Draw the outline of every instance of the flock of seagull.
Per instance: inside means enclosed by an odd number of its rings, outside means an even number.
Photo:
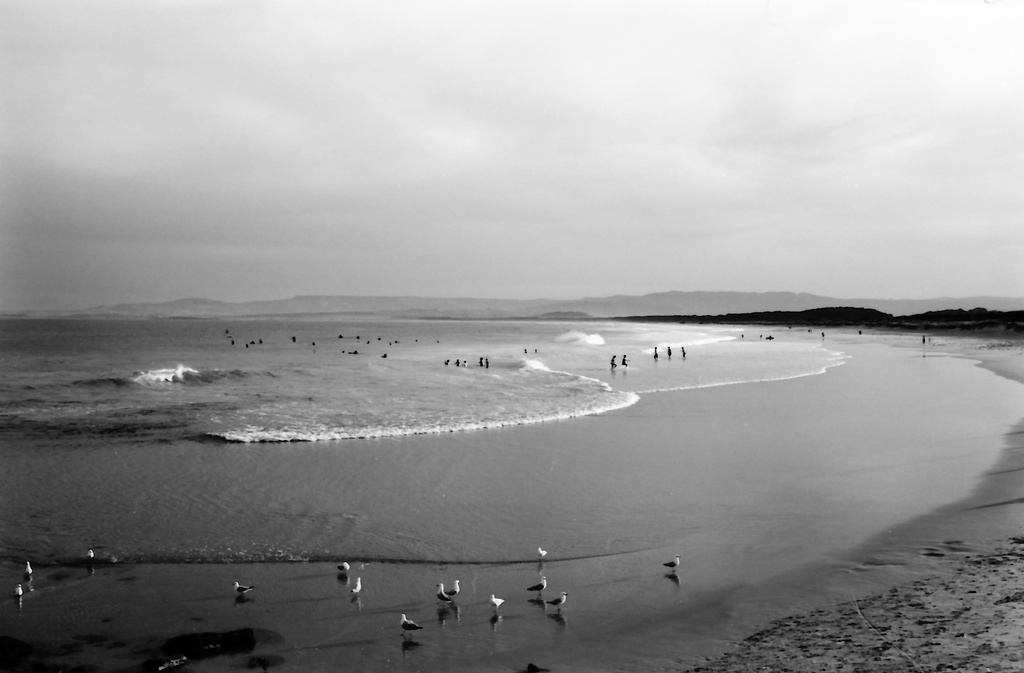
[[[556,599],[542,600],[542,593],[547,587],[547,578],[542,574],[538,583],[526,588],[528,592],[536,592],[537,596],[532,602],[556,608],[559,615],[567,600],[568,592],[562,591]],[[453,605],[455,597],[461,592],[460,580],[455,579],[451,588],[447,590],[443,582],[439,582],[436,586],[436,598],[443,605]],[[406,614],[402,612],[400,622],[403,638],[410,637],[413,632],[424,629],[423,626],[408,618]],[[243,585],[236,581],[233,586],[239,598],[255,589],[253,585]],[[491,593],[489,602],[495,613],[496,620],[498,610],[505,600]],[[350,590],[353,600],[357,599],[363,588],[360,576],[356,577],[355,584]],[[663,563],[674,575],[681,562],[680,555],[676,555],[673,561]],[[347,575],[352,566],[346,561],[337,566],[338,571],[347,583]],[[537,552],[538,559],[542,563],[548,552],[542,548],[538,547]]]
[[[549,600],[541,601],[541,594],[547,586],[546,576],[541,575],[540,582],[527,588],[528,592],[537,592],[538,596],[534,601],[557,608],[559,614],[567,598],[568,592],[562,591],[560,597]],[[450,589],[446,589],[443,582],[436,584],[436,598],[442,605],[453,605],[455,597],[461,592],[460,580],[456,579]],[[401,616],[400,625],[403,631],[403,638],[424,627],[409,619],[404,612]],[[235,580],[234,589],[239,600],[243,599],[244,595],[254,590],[254,585],[244,585]],[[361,577],[356,577],[355,584],[350,590],[353,600],[357,599],[362,590]],[[491,593],[489,602],[496,613],[505,600]],[[337,566],[338,571],[347,582],[347,574],[352,567],[346,560]],[[537,552],[538,557],[541,563],[548,552],[542,548],[538,547]],[[675,561],[664,565],[674,568],[678,566],[679,555]],[[21,591],[21,584],[16,591]]]
[[[547,578],[542,574],[538,583],[526,588],[528,592],[537,592],[537,597],[532,602],[556,608],[559,615],[567,600],[568,592],[562,591],[559,597],[548,600],[542,600],[542,593],[547,587]],[[457,578],[450,589],[446,589],[443,582],[438,583],[436,589],[436,598],[442,605],[453,605],[455,597],[462,591]],[[403,640],[413,633],[424,628],[402,612],[400,624]],[[253,591],[255,585],[244,585],[235,580],[234,589],[238,600],[244,600],[245,595]],[[499,619],[497,615],[498,610],[505,600],[491,593],[489,601],[495,613],[495,619]],[[350,590],[353,600],[357,599],[363,588],[360,576],[356,578],[355,583]],[[680,565],[680,555],[676,555],[674,560],[662,564],[674,574]],[[23,580],[27,583],[32,581],[33,570],[30,562],[26,561]],[[337,568],[346,581],[351,565],[346,561],[338,565]],[[17,584],[14,591],[14,596],[20,607],[24,592],[22,584]],[[549,553],[538,546],[537,554],[540,564]],[[86,556],[86,562],[91,566],[94,559],[94,550],[89,549]],[[546,670],[534,668],[530,670]]]
[[[436,598],[442,605],[453,605],[455,597],[462,591],[457,578],[450,589],[446,589],[443,582],[438,583],[436,587]],[[403,637],[409,636],[413,632],[424,628],[409,618],[404,612],[401,616],[400,625],[403,631]],[[553,606],[560,612],[567,599],[568,592],[563,591],[559,597],[551,600],[544,601],[544,604]],[[547,579],[542,575],[539,583],[527,588],[527,591],[539,593],[536,601],[540,602],[541,593],[547,586]],[[506,600],[491,593],[489,601],[496,615],[500,607]],[[358,594],[361,589],[361,578],[357,577],[355,586],[352,590],[352,594]],[[539,546],[537,550],[538,557],[541,563],[548,552]],[[342,573],[346,573],[350,568],[349,563],[345,562],[337,567]]]

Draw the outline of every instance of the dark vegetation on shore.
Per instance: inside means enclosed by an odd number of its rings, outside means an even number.
[[[894,329],[916,331],[956,330],[968,332],[996,331],[1024,333],[1024,311],[991,311],[983,308],[934,311],[914,315],[896,316],[869,308],[831,307],[796,311],[772,311],[715,315],[676,315],[630,316],[615,318],[622,321],[718,324],[745,324],[793,326],[857,327],[877,329]]]

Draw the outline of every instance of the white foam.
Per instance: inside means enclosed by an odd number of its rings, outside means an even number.
[[[185,380],[186,376],[195,376],[199,375],[199,371],[180,363],[176,368],[167,368],[151,370],[137,374],[132,380],[137,383],[142,384],[181,382]]]
[[[569,331],[560,335],[553,340],[555,343],[589,345],[603,345],[606,343],[603,337],[599,334],[587,334],[581,331]]]
[[[246,443],[274,443],[307,442],[358,439],[368,439],[492,429],[562,420],[605,413],[633,405],[641,398],[638,394],[630,392],[615,392],[602,385],[609,394],[586,400],[581,400],[579,404],[552,412],[535,412],[514,416],[477,421],[457,421],[401,426],[391,424],[356,427],[330,427],[322,424],[303,428],[287,428],[273,429],[264,427],[250,426],[235,430],[207,434],[233,442]]]

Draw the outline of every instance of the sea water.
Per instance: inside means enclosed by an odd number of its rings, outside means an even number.
[[[206,561],[305,560],[347,551],[378,558],[447,558],[426,540],[396,544],[393,526],[379,530],[365,521],[366,512],[390,508],[389,473],[366,472],[347,495],[368,484],[357,507],[334,512],[338,499],[328,484],[319,484],[317,466],[291,473],[277,462],[348,452],[412,465],[426,457],[404,458],[379,444],[379,439],[471,433],[553,422],[570,423],[637,403],[640,394],[814,375],[843,361],[842,353],[813,342],[773,342],[736,328],[599,322],[385,320],[367,318],[329,320],[7,320],[0,323],[0,448],[10,480],[4,500],[8,523],[0,533],[4,556],[59,560],[76,557],[84,546],[105,548],[107,557],[127,561]],[[477,535],[455,555],[464,558],[501,558],[505,550]],[[397,450],[405,456],[426,449],[410,441]]]
[[[491,428],[572,418],[605,412],[634,404],[641,393],[794,377],[818,373],[842,360],[839,353],[811,344],[773,344],[747,337],[738,330],[600,323],[425,321],[339,321],[335,322],[154,320],[118,321],[25,321],[8,321],[0,334],[5,376],[0,386],[4,438],[66,445],[67,441],[137,442],[141,439],[216,439],[232,442],[300,442],[358,439]],[[700,350],[698,358],[685,358],[686,348]]]
[[[811,600],[847,600],[866,588],[880,565],[910,567],[918,557],[996,536],[997,503],[976,497],[969,510],[988,514],[964,533],[918,533],[902,524],[937,510],[944,521],[997,459],[1024,403],[1024,387],[931,348],[893,348],[901,337],[817,332],[619,322],[284,320],[13,320],[0,322],[0,522],[0,578],[13,587],[29,559],[38,570],[22,606],[10,600],[0,611],[0,630],[54,651],[80,640],[128,644],[120,649],[91,648],[81,654],[108,669],[112,656],[129,668],[167,637],[194,630],[269,629],[280,636],[257,649],[310,670],[521,670],[529,660],[562,670],[677,670],[682,662]],[[570,603],[560,615],[525,591],[545,572],[552,592],[570,591]],[[459,611],[436,604],[436,582],[462,579]],[[402,612],[428,626],[408,652],[397,625]],[[885,532],[885,549],[868,562],[856,554],[859,545]],[[254,599],[237,604],[231,587],[235,580],[258,585]],[[839,573],[836,593],[817,595],[829,567]],[[81,562],[90,547],[101,563],[91,575]],[[682,554],[681,572],[667,574],[661,563]],[[491,593],[508,599],[497,616],[487,603]],[[351,578],[334,570],[342,559],[353,561]],[[349,591],[358,575],[364,590],[354,599]],[[538,564],[538,545],[551,552]]]

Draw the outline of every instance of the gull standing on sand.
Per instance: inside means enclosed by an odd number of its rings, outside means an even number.
[[[20,603],[22,599],[23,595],[23,588],[21,584],[17,584],[14,590],[14,596],[16,600]]]
[[[423,627],[412,621],[408,619],[404,613],[401,616],[401,627],[403,630],[403,639],[407,634],[407,632],[421,630]]]
[[[337,566],[337,569],[342,572],[347,572],[349,571],[351,566],[350,565],[347,561],[343,561],[340,565]]]
[[[27,561],[25,565],[24,575],[26,580],[29,580],[33,574],[33,570],[31,566],[30,562]]]
[[[455,579],[452,589],[445,592],[449,597],[449,598],[454,599],[456,595],[460,592],[459,579]]]
[[[452,600],[449,594],[445,592],[443,583],[438,583],[436,596],[438,600],[447,603],[451,603]]]
[[[527,588],[527,591],[533,592],[534,591],[538,592],[539,595],[547,586],[546,577],[541,576],[541,580],[539,583]]]
[[[496,612],[500,606],[504,601],[504,599],[496,598],[494,594],[491,593],[490,602]]]
[[[254,585],[245,586],[236,581],[234,583],[234,587],[237,593],[237,594],[241,595],[249,592],[254,589]]]
[[[359,594],[362,588],[361,583],[361,577],[357,577],[355,585],[350,591],[351,594],[355,595]]]
[[[674,560],[670,562],[663,563],[664,566],[669,568],[675,571],[680,564],[680,555],[676,555]]]
[[[540,547],[539,546],[537,550],[538,558],[543,559],[548,553],[547,551]]]
[[[560,597],[552,600],[546,601],[547,604],[552,606],[557,607],[559,612],[566,601],[567,596],[567,592],[563,591]]]

